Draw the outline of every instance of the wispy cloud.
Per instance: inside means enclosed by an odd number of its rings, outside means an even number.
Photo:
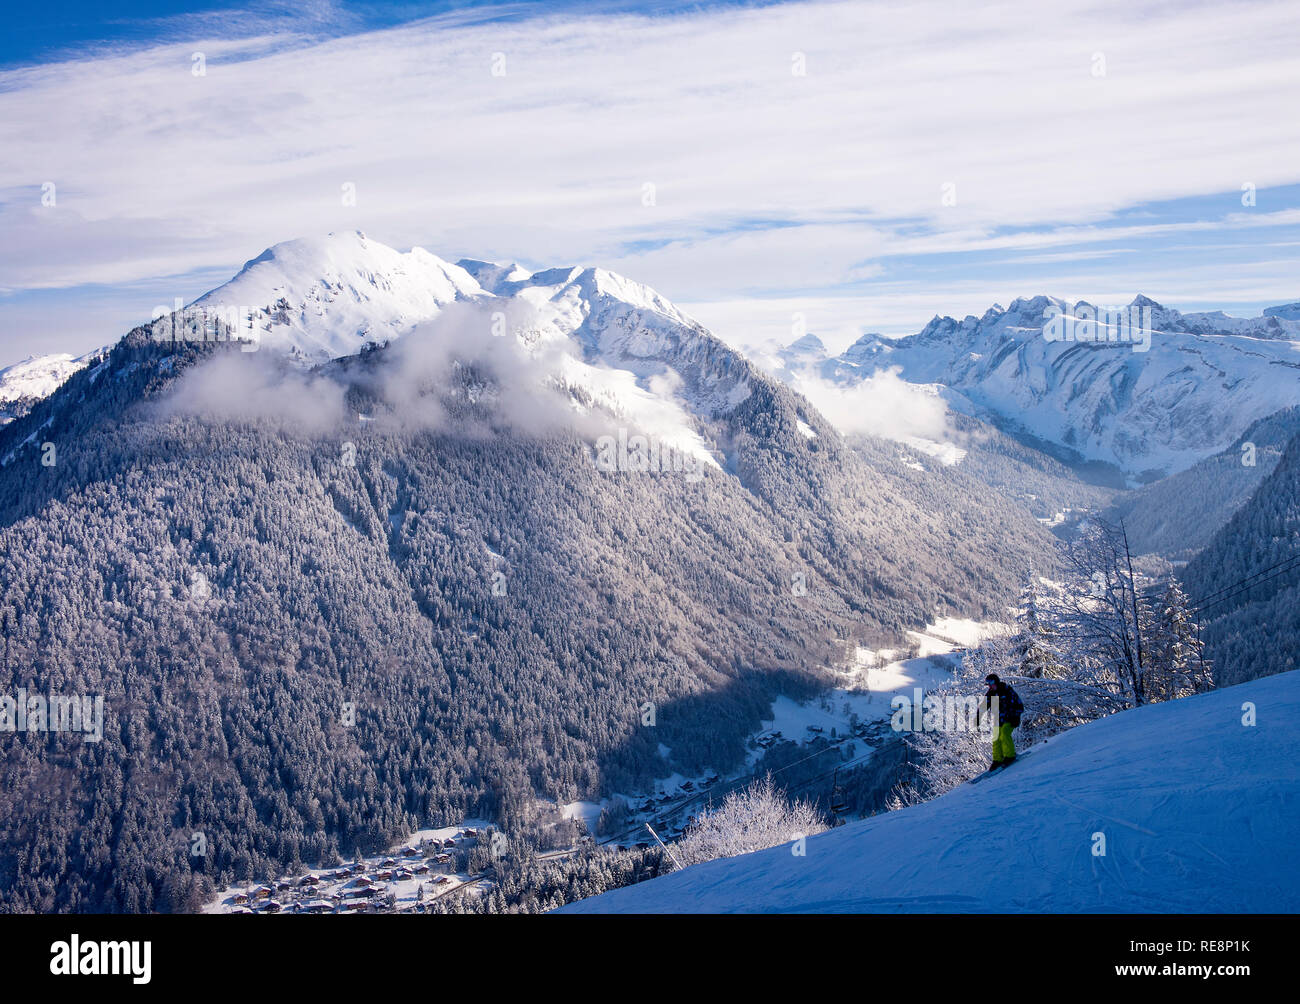
[[[951,265],[904,275],[898,260],[980,252],[1064,248],[1137,237],[1185,241],[1194,232],[1300,223],[1295,206],[1240,206],[1241,184],[1263,192],[1300,181],[1300,132],[1285,127],[1300,104],[1300,64],[1293,55],[1300,14],[1294,4],[1252,1],[1223,7],[1068,1],[1049,5],[799,3],[692,10],[658,18],[632,13],[532,15],[530,7],[488,22],[461,14],[340,38],[315,38],[310,18],[296,34],[266,15],[258,35],[193,21],[191,40],[123,51],[0,73],[0,290],[17,291],[121,283],[234,268],[271,242],[356,226],[389,244],[547,265],[582,261],[611,265],[683,301],[701,304],[804,296],[862,298],[872,283],[883,297],[912,277],[929,283],[931,309],[960,288],[961,270]],[[1221,192],[1219,212],[1144,224],[1123,210]],[[1128,288],[1148,288],[1142,264],[1130,273]],[[44,183],[56,185],[57,205],[41,205]],[[202,52],[205,75],[194,76],[195,52]],[[356,205],[343,204],[347,184],[355,186]],[[72,297],[59,323],[77,317]]]

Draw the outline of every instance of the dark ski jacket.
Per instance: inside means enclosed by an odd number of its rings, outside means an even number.
[[[998,697],[999,725],[1010,724],[1014,727],[1019,727],[1024,709],[1023,703],[1016,692],[1004,681],[999,681],[997,684],[989,687],[984,698],[984,709],[988,710],[994,697]]]

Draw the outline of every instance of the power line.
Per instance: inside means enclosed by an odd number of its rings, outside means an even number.
[[[1290,567],[1282,568],[1278,565],[1279,570],[1264,578],[1241,587],[1228,595],[1216,600],[1212,603],[1201,606],[1197,609],[1204,610],[1211,609],[1247,593],[1257,586],[1295,570],[1300,570],[1300,556],[1287,563]]]
[[[1237,595],[1289,571],[1300,562],[1300,554],[1296,554],[1204,596],[1198,599],[1188,601],[1188,606],[1200,610],[1209,609],[1233,598]],[[1144,597],[1153,598],[1164,588],[1165,584],[1162,580],[1139,591]],[[1274,575],[1266,574],[1275,570],[1280,570]]]
[[[1224,587],[1193,602],[1193,606],[1201,606],[1226,592],[1232,591],[1248,582],[1284,565],[1300,561],[1300,553],[1289,557],[1280,562],[1259,571],[1237,582]]]

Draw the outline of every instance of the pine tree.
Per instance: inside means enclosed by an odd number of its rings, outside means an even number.
[[[1213,687],[1212,669],[1203,657],[1202,647],[1186,595],[1177,579],[1171,577],[1152,619],[1150,664],[1148,673],[1151,700],[1168,700],[1207,690]]]
[[[1013,651],[1018,664],[1018,675],[1033,678],[1055,678],[1061,675],[1059,661],[1052,641],[1054,633],[1041,613],[1037,589],[1032,574],[1027,579],[1021,591],[1019,611],[1016,618],[1019,629],[1013,640]]]

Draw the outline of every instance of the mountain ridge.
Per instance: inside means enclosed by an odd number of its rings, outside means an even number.
[[[836,358],[804,359],[802,368],[835,386],[852,388],[893,369],[908,383],[940,387],[950,408],[984,419],[1031,444],[1046,443],[1069,463],[1107,463],[1125,473],[1131,487],[1180,471],[1230,446],[1251,423],[1300,402],[1300,322],[1271,315],[1249,320],[1228,318],[1220,313],[1181,314],[1140,294],[1122,311],[1137,324],[1132,330],[1111,325],[1109,340],[1092,338],[1095,329],[1081,326],[1099,315],[1096,305],[1043,296],[1015,299],[1006,309],[996,304],[979,317],[935,317],[917,334],[895,338],[867,334]]]

